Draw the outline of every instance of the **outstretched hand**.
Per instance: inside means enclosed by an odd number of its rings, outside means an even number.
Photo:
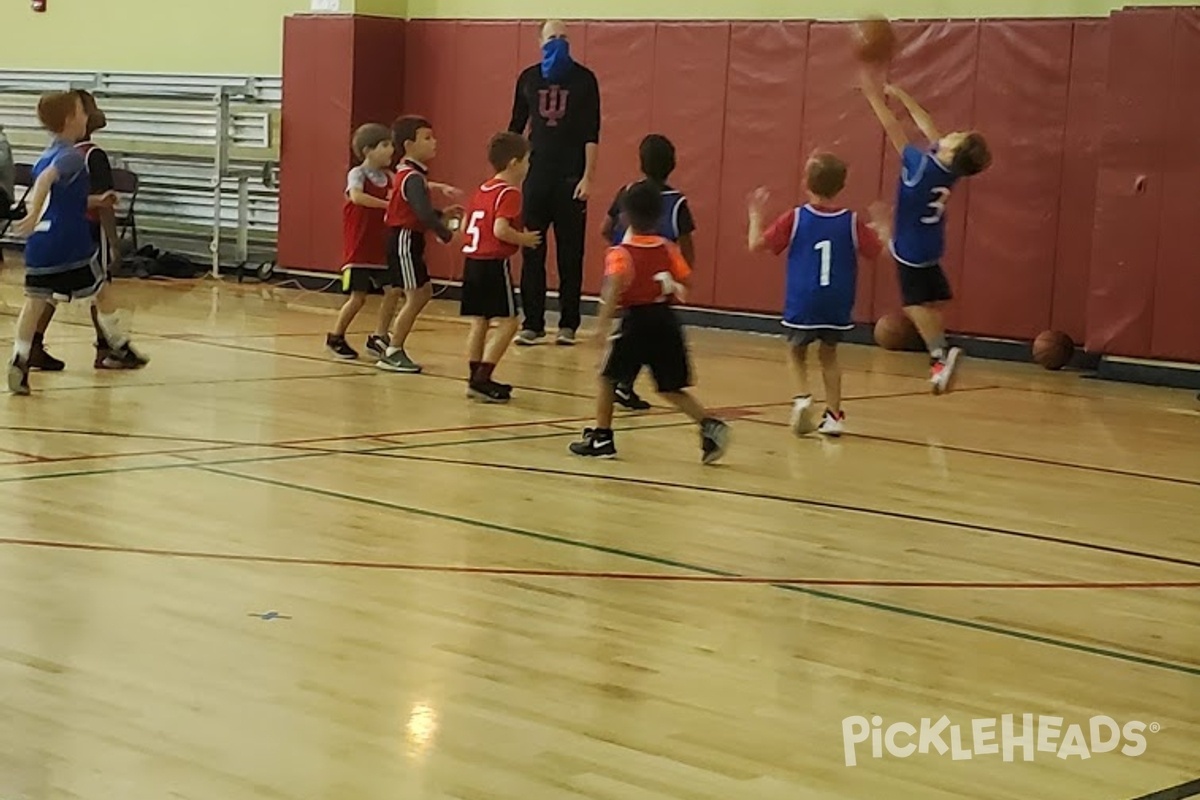
[[[747,200],[748,206],[751,212],[761,213],[769,201],[770,197],[770,193],[766,186],[759,186],[748,195]]]
[[[436,182],[429,182],[429,188],[439,191],[445,196],[449,198],[455,198],[463,196],[463,191],[455,186]]]

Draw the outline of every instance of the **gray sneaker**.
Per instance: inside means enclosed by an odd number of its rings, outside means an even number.
[[[410,359],[402,348],[389,355],[386,355],[376,363],[376,367],[380,369],[394,372],[412,374],[421,373],[422,367]]]
[[[526,329],[522,329],[518,334],[514,340],[517,345],[524,346],[532,346],[538,344],[541,339],[545,338],[545,332],[538,332]]]
[[[16,395],[30,395],[30,389],[28,381],[29,365],[27,359],[23,364],[18,358],[14,356],[7,369],[7,383],[9,391]]]
[[[567,329],[565,328],[558,331],[556,339],[556,344],[560,346],[574,346],[576,343],[576,331],[573,329]]]
[[[712,418],[707,418],[701,424],[702,463],[706,465],[714,463],[720,459],[728,449],[730,437],[730,428],[725,422]]]

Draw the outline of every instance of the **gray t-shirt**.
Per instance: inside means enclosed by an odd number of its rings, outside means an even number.
[[[9,142],[4,133],[4,129],[0,125],[0,192],[4,192],[11,202],[15,202],[14,192],[15,188],[15,170],[12,152]]]
[[[360,191],[364,191],[367,180],[379,188],[387,187],[391,181],[391,176],[387,171],[371,169],[361,164],[349,170],[346,193],[356,189]]]

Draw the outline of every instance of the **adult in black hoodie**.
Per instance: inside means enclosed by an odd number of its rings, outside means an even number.
[[[580,304],[586,224],[586,206],[594,176],[600,128],[600,102],[598,82],[592,71],[572,60],[565,23],[557,20],[546,21],[541,34],[543,61],[524,70],[518,78],[509,130],[523,135],[528,127],[531,144],[531,166],[524,188],[524,219],[527,229],[543,233],[541,246],[524,250],[521,283],[521,298],[525,317],[517,344],[533,345],[545,336],[546,258],[546,233],[552,225],[556,243],[561,313],[557,341],[561,345],[573,345],[580,322]]]

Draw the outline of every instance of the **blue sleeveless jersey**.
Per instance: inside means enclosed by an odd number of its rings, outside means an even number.
[[[806,329],[818,328],[847,330],[853,327],[851,317],[855,301],[858,251],[856,236],[856,215],[848,209],[827,212],[807,205],[794,211],[793,234],[787,257],[786,297],[782,323],[788,327]]]
[[[96,252],[87,213],[90,186],[84,158],[71,144],[56,139],[33,166],[33,177],[35,182],[40,175],[53,165],[60,172],[57,181],[52,185],[42,218],[26,242],[24,257],[27,272],[31,274],[53,274],[67,271],[89,264]]]
[[[679,214],[685,200],[684,194],[674,189],[664,189],[662,193],[663,211],[660,217],[656,234],[672,242],[678,242],[680,235]],[[617,246],[622,244],[627,231],[627,226],[619,216],[612,232],[612,245]]]
[[[952,188],[957,180],[953,173],[936,158],[933,150],[923,151],[909,144],[903,152],[896,207],[892,251],[897,261],[912,266],[928,266],[936,263],[943,257],[945,237],[945,212]]]

